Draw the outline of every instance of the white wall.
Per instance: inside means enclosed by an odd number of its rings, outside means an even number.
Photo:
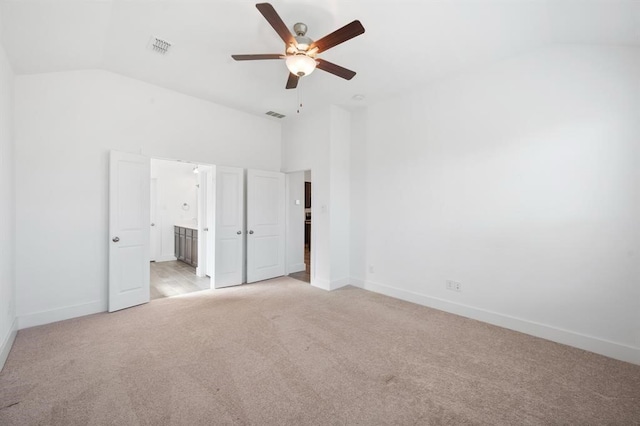
[[[151,157],[181,159],[214,164],[279,171],[281,164],[281,124],[104,71],[80,71],[18,76],[15,80],[17,231],[20,236],[17,245],[17,309],[22,327],[105,310],[107,298],[108,226],[108,151],[112,149],[142,153]]]
[[[287,230],[287,246],[286,251],[287,255],[286,272],[288,274],[305,270],[304,257],[305,210],[304,208],[305,186],[304,179],[305,173],[301,171],[287,174],[287,208],[286,212],[288,225]],[[296,200],[301,204],[295,204]]]
[[[151,159],[151,179],[157,179],[157,196],[156,225],[160,231],[156,251],[158,255],[156,262],[175,260],[174,225],[181,224],[191,224],[197,227],[198,209],[197,189],[198,175],[193,173],[194,164],[172,161]],[[188,204],[188,210],[182,205]]]
[[[368,115],[366,107],[352,112],[352,117],[350,153],[350,215],[351,219],[349,228],[350,270],[350,276],[361,282],[366,275],[367,265],[367,255],[366,236],[368,212],[366,207],[367,199],[367,135],[366,131]]]
[[[351,113],[332,105],[330,112],[331,121],[330,134],[330,192],[331,196],[330,209],[331,268],[331,278],[332,288],[337,288],[349,284],[350,209],[350,167]]]
[[[329,199],[330,172],[329,167],[330,110],[327,108],[313,113],[305,113],[293,120],[284,122],[282,130],[282,146],[283,160],[282,167],[284,172],[291,172],[311,170],[313,178],[312,196],[311,277],[311,284],[321,288],[329,289],[331,280],[330,269],[330,243],[329,234],[330,224],[328,211]]]
[[[640,364],[640,159],[640,49],[629,47],[592,47],[567,45],[545,49],[424,87],[410,95],[377,104],[368,111],[364,133],[366,138],[365,164],[353,160],[354,187],[366,181],[366,199],[354,198],[354,211],[367,211],[367,230],[352,232],[355,251],[365,247],[366,259],[353,256],[352,271],[354,282],[370,289],[502,325]],[[444,289],[447,278],[462,283],[460,294]]]
[[[349,238],[348,225],[350,204],[348,200],[349,193],[350,113],[336,106],[331,106],[323,110],[301,116],[283,125],[283,168],[284,172],[311,170],[313,182],[312,189],[311,284],[320,288],[331,290],[348,284],[349,256]]]
[[[15,301],[16,286],[15,273],[15,189],[14,158],[13,107],[13,96],[14,76],[3,46],[0,39],[0,227],[1,231],[0,237],[0,370],[3,366],[17,331],[15,320],[16,316]]]

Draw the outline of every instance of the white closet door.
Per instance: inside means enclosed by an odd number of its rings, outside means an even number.
[[[252,170],[248,170],[247,179],[247,281],[249,283],[285,275],[285,177],[283,173]]]
[[[219,288],[243,284],[243,277],[245,238],[244,233],[244,170],[240,168],[235,168],[216,166],[216,216],[215,221],[216,225],[215,240],[215,271],[214,276],[215,288]]]
[[[150,236],[149,232],[150,206],[150,159],[141,155],[111,151],[110,156],[109,222],[109,313],[114,311],[149,302],[150,298]]]

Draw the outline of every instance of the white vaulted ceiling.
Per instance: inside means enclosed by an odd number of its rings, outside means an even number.
[[[3,0],[2,7],[1,37],[16,74],[22,74],[98,68],[108,70],[177,91],[257,114],[273,110],[292,116],[300,94],[308,110],[329,103],[351,107],[369,103],[413,89],[429,81],[529,51],[553,43],[640,44],[640,1],[524,0],[497,1],[485,0],[414,1],[380,0],[272,0],[272,4],[289,27],[299,21],[308,24],[308,37],[318,39],[356,18],[362,21],[366,33],[323,53],[320,57],[358,72],[354,80],[346,81],[319,70],[301,80],[300,90],[284,90],[288,72],[283,61],[234,62],[229,55],[248,53],[282,53],[283,42],[250,1],[57,0]],[[167,55],[159,55],[148,49],[149,41],[154,35],[174,44]],[[353,101],[354,94],[365,94],[365,102]]]

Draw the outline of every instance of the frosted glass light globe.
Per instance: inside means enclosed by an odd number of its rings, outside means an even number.
[[[316,66],[316,61],[312,58],[306,55],[302,54],[292,55],[286,58],[286,63],[287,67],[291,73],[300,77],[308,75],[312,73]]]

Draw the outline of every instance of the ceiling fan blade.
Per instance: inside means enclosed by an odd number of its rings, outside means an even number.
[[[267,3],[260,3],[255,6],[270,24],[282,39],[286,45],[288,45],[295,42],[294,36],[291,33],[271,4]]]
[[[279,59],[283,59],[285,56],[281,54],[244,54],[240,55],[231,55],[233,59],[237,61],[252,60],[262,60]]]
[[[332,63],[322,59],[316,58],[317,68],[343,78],[347,80],[351,80],[357,73],[353,71]]]
[[[289,73],[288,80],[287,79],[286,89],[293,89],[297,87],[299,80],[300,77],[295,75],[291,73]]]
[[[312,43],[309,50],[316,48],[318,53],[327,50],[353,38],[364,33],[365,29],[364,28],[359,20],[355,20],[348,24],[326,36]]]

